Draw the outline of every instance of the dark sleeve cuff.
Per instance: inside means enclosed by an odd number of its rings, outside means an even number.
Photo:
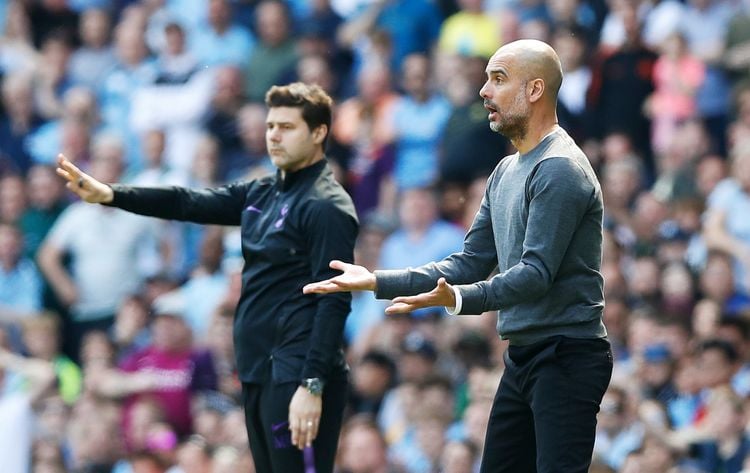
[[[376,279],[376,284],[375,297],[378,299],[392,299],[399,296],[404,295],[404,289],[408,284],[408,271],[404,270],[376,270],[374,272]]]
[[[118,207],[122,204],[123,196],[126,191],[128,186],[121,184],[114,183],[112,184],[107,184],[113,191],[113,201],[106,203],[102,203],[101,205],[112,207]]]

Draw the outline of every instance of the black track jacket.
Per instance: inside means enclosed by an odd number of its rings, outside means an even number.
[[[304,295],[302,289],[305,284],[335,276],[339,272],[328,268],[331,259],[353,262],[353,250],[358,230],[357,216],[350,197],[336,181],[327,162],[323,160],[282,178],[280,172],[257,180],[201,190],[176,187],[148,188],[113,184],[114,200],[110,205],[142,215],[207,224],[241,225],[242,249],[245,262],[242,277],[242,293],[234,318],[234,345],[240,380],[247,383],[261,383],[271,379],[274,383],[297,382],[306,378],[318,377],[324,380],[346,369],[342,347],[344,322],[350,310],[351,295],[347,293],[324,295]]]

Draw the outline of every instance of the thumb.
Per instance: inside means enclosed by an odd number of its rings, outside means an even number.
[[[448,285],[446,279],[443,277],[442,277],[437,281],[438,289],[442,290],[447,289]]]
[[[330,268],[342,271],[346,271],[347,264],[339,260],[334,260],[330,261],[329,266]]]

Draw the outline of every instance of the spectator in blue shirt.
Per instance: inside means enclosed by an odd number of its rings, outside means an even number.
[[[248,30],[232,22],[231,10],[227,0],[210,0],[208,14],[208,24],[203,27],[194,29],[189,40],[193,54],[201,64],[209,66],[218,65],[240,65],[244,64],[254,48],[255,40]]]
[[[433,2],[425,0],[378,0],[372,2],[370,6],[344,24],[339,35],[339,39],[345,46],[356,47],[364,37],[377,30],[385,32],[391,39],[391,66],[397,71],[406,56],[416,52],[428,52],[438,38],[442,19],[438,10]]]
[[[398,189],[406,189],[434,184],[438,177],[438,155],[439,145],[446,123],[450,117],[451,105],[446,98],[430,90],[431,63],[427,55],[421,54],[410,54],[404,61],[402,68],[402,85],[406,93],[395,103],[393,112],[396,150],[394,176]]]
[[[41,308],[41,280],[34,264],[31,260],[22,257],[23,245],[23,238],[19,229],[12,225],[0,223],[0,321],[14,322],[37,311]]]

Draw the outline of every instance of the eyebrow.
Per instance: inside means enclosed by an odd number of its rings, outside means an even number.
[[[499,68],[495,69],[492,69],[487,71],[488,76],[498,75],[502,76],[505,78],[509,78],[508,74],[504,68]]]

